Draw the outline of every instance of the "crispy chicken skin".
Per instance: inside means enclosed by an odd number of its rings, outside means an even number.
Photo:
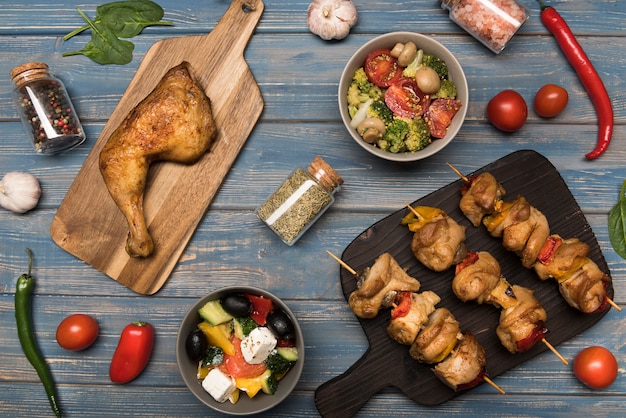
[[[389,253],[382,253],[375,261],[373,265],[364,271],[357,285],[357,289],[350,294],[348,302],[353,312],[360,318],[373,318],[377,316],[380,309],[389,306],[395,297],[396,293],[402,291],[417,291],[420,287],[420,282],[406,273],[406,272]]]
[[[459,390],[461,386],[468,385],[474,382],[483,375],[486,364],[486,354],[484,349],[470,332],[464,334],[462,339],[454,350],[446,359],[435,366],[433,370],[439,379],[454,390]]]
[[[391,319],[387,328],[387,332],[389,336],[400,344],[411,345],[426,322],[428,322],[429,316],[435,309],[435,305],[440,302],[440,297],[435,293],[431,291],[427,291],[420,293],[413,293],[410,295],[411,299],[411,305],[407,314],[403,316]]]
[[[411,244],[411,249],[416,258],[426,267],[434,271],[440,272],[446,270],[464,258],[466,253],[465,238],[465,228],[457,223],[451,218],[444,214],[438,215],[415,232]]]
[[[460,329],[459,323],[448,309],[442,307],[436,309],[430,316],[428,321],[411,346],[409,352],[410,356],[414,359],[421,362],[429,364],[437,363],[441,361],[450,353],[462,336]]]
[[[196,162],[208,151],[217,134],[209,98],[190,73],[188,62],[184,62],[167,72],[152,92],[129,113],[120,125],[111,135],[100,153],[99,167],[109,193],[127,220],[130,231],[126,245],[126,252],[133,257],[147,257],[154,251],[154,243],[147,227],[143,207],[143,200],[149,166],[152,162],[161,160],[189,164]]]
[[[475,227],[479,226],[484,216],[495,211],[495,205],[505,193],[505,189],[495,178],[491,173],[485,172],[471,179],[470,185],[461,191],[462,195],[459,206],[462,211],[468,219]]]

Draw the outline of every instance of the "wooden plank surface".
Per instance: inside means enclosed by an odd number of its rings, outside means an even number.
[[[125,66],[100,66],[83,57],[61,58],[61,52],[78,49],[89,39],[86,34],[64,44],[59,37],[83,24],[76,7],[93,16],[98,2],[4,2],[0,10],[0,124],[3,136],[0,146],[0,171],[23,170],[39,176],[44,193],[37,209],[23,216],[0,210],[0,342],[2,346],[0,416],[49,416],[49,406],[38,378],[18,347],[13,312],[14,280],[27,269],[26,245],[35,251],[34,274],[38,279],[33,303],[37,336],[57,382],[62,405],[68,416],[216,416],[186,390],[176,368],[174,345],[179,322],[193,301],[213,289],[232,284],[255,284],[283,297],[302,322],[307,352],[303,376],[294,393],[281,405],[262,417],[319,416],[314,403],[314,391],[323,383],[343,373],[368,350],[365,334],[343,298],[338,265],[324,253],[327,249],[339,255],[358,234],[393,211],[457,179],[444,163],[449,162],[468,173],[516,150],[532,149],[547,157],[557,168],[588,219],[611,270],[617,303],[626,304],[626,263],[610,248],[606,218],[626,177],[625,98],[626,59],[618,51],[626,50],[626,4],[618,1],[549,1],[566,19],[605,82],[614,106],[616,123],[614,140],[606,155],[591,163],[582,158],[596,143],[596,114],[579,80],[540,21],[536,1],[519,0],[531,10],[531,17],[503,54],[495,56],[450,22],[437,1],[375,2],[367,0],[357,2],[360,20],[348,38],[339,42],[325,42],[308,32],[306,25],[307,0],[278,0],[268,4],[244,55],[264,98],[264,111],[164,287],[154,296],[141,296],[59,248],[51,239],[49,230],[53,217],[151,45],[167,37],[210,33],[231,3],[225,0],[207,2],[160,0],[166,19],[174,21],[174,27],[149,27],[137,38],[133,62]],[[431,35],[448,47],[463,65],[470,89],[468,116],[458,138],[440,154],[414,165],[396,165],[373,158],[356,146],[345,132],[337,110],[337,85],[343,66],[358,47],[381,32],[411,30]],[[458,417],[581,416],[620,417],[624,415],[626,343],[625,316],[612,310],[597,325],[557,347],[570,360],[584,347],[600,343],[613,351],[621,363],[618,379],[610,388],[600,391],[587,390],[549,351],[497,377],[496,382],[508,392],[504,398],[483,385],[435,408],[419,405],[391,387],[378,393],[357,413],[357,417],[406,416]],[[26,142],[10,94],[9,70],[25,60],[44,60],[65,81],[89,136],[82,146],[65,155],[50,158],[35,155]],[[346,181],[333,206],[293,248],[282,244],[252,213],[296,166],[306,165],[315,154],[322,154]],[[504,134],[491,127],[484,115],[487,100],[504,88],[516,88],[530,104],[535,91],[548,81],[565,86],[571,95],[567,109],[556,119],[542,120],[530,109],[528,123],[516,134]],[[123,325],[142,318],[155,324],[157,337],[153,359],[143,375],[129,385],[112,385],[108,378],[108,365]],[[95,346],[79,354],[65,351],[56,344],[53,330],[66,315],[74,312],[90,313],[100,321],[101,334]]]

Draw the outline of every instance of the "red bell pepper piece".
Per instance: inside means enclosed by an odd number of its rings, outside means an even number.
[[[266,325],[267,316],[271,311],[275,309],[274,305],[271,299],[261,296],[250,294],[245,294],[252,304],[253,308],[250,315],[259,325],[264,326]]]
[[[115,383],[126,383],[136,378],[144,370],[148,363],[152,352],[154,340],[154,329],[152,325],[146,322],[133,322],[125,327],[121,334],[117,347],[112,358],[109,372],[111,381]]]

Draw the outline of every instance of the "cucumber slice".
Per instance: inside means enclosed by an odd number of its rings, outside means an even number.
[[[208,302],[198,310],[199,315],[206,321],[213,326],[216,326],[229,321],[234,317],[226,312],[221,305],[220,300],[213,300]]]
[[[294,362],[298,360],[298,352],[296,347],[279,347],[276,349],[278,354],[286,360],[292,362]]]

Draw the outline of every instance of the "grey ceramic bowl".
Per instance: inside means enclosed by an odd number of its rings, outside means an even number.
[[[450,143],[457,134],[465,119],[469,102],[467,80],[460,64],[449,50],[440,43],[430,37],[414,32],[392,32],[377,37],[369,41],[357,50],[348,62],[342,73],[338,90],[338,100],[341,117],[346,128],[351,136],[360,147],[381,158],[392,161],[403,162],[417,161],[433,155],[441,150]],[[347,99],[347,91],[356,70],[363,65],[368,54],[372,51],[379,48],[393,48],[397,42],[405,43],[409,41],[414,42],[419,49],[423,49],[425,53],[430,53],[440,57],[446,62],[449,72],[449,79],[455,83],[457,90],[457,99],[461,100],[462,106],[453,119],[444,138],[435,140],[424,149],[416,152],[394,153],[382,150],[364,141],[355,129],[350,127],[351,118],[348,112]]]
[[[258,288],[247,286],[236,286],[219,289],[199,299],[187,312],[179,328],[176,344],[176,357],[180,373],[189,390],[202,402],[216,411],[232,415],[249,415],[259,413],[271,409],[280,403],[292,392],[300,378],[303,369],[305,352],[302,331],[294,314],[285,303],[271,293]],[[263,296],[271,299],[276,307],[282,309],[289,317],[294,325],[295,331],[296,346],[298,350],[298,360],[292,368],[279,383],[277,391],[273,396],[260,392],[253,398],[249,398],[245,393],[241,393],[238,402],[233,405],[228,401],[221,403],[214,400],[211,395],[202,388],[201,383],[196,377],[197,362],[190,359],[186,353],[185,344],[187,336],[202,321],[197,310],[210,300],[215,300],[232,293],[249,293]]]

